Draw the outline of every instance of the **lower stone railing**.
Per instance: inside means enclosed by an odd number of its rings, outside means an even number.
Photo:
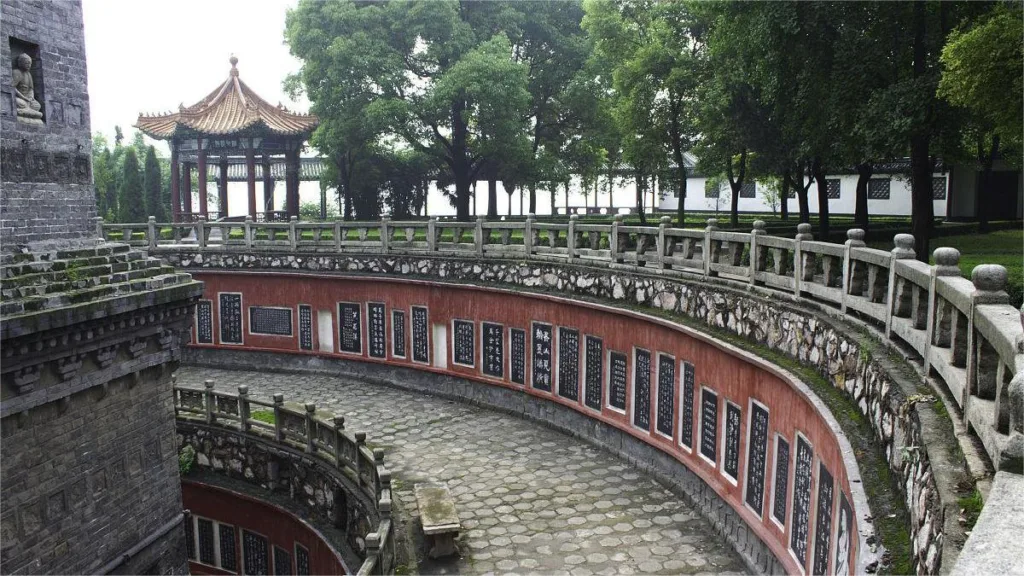
[[[270,402],[249,398],[247,386],[240,386],[237,393],[215,391],[213,382],[208,380],[203,389],[174,386],[174,405],[181,442],[195,448],[199,465],[271,490],[292,482],[293,498],[309,495],[304,503],[323,521],[335,523],[339,517],[349,519],[341,528],[346,535],[345,545],[362,559],[358,574],[393,574],[396,563],[394,526],[391,519],[392,503],[391,475],[384,463],[384,451],[366,446],[366,433],[345,430],[343,416],[325,417],[311,402],[296,408],[286,404],[282,394],[275,394]],[[286,476],[279,473],[282,466],[303,469],[304,474]],[[253,412],[273,414],[272,424],[265,418],[253,418]],[[348,496],[343,500],[326,496],[340,489]],[[249,460],[261,461],[263,466],[248,464]],[[371,528],[365,533],[358,533],[361,526]]]

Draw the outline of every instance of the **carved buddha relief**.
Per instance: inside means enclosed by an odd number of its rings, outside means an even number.
[[[35,97],[35,83],[31,72],[32,60],[28,53],[21,53],[16,57],[12,72],[12,84],[15,89],[14,93],[16,113],[18,121],[31,124],[43,125],[43,114],[41,110],[42,106]]]

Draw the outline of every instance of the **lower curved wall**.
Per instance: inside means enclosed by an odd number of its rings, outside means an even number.
[[[731,508],[731,514],[708,514],[728,532],[753,569],[794,573],[861,573],[878,555],[867,543],[872,531],[866,502],[852,450],[830,413],[798,380],[768,363],[671,322],[615,308],[541,295],[412,280],[265,273],[202,272],[195,275],[206,283],[206,301],[201,301],[192,335],[193,355],[205,348],[274,352],[359,361],[379,368],[400,367],[476,382],[472,387],[506,399],[488,404],[500,406],[517,397],[534,406],[540,420],[577,422],[566,429],[593,428],[593,439],[673,480],[677,480],[702,508],[715,507],[703,486]],[[769,551],[772,559],[758,557],[751,535]]]
[[[348,572],[341,558],[314,528],[288,511],[257,498],[205,483],[185,479],[182,483],[182,497],[184,506],[191,514],[185,521],[191,524],[191,533],[186,527],[186,537],[192,536],[193,541],[188,545],[190,573],[215,575],[239,573],[292,574],[342,574]]]

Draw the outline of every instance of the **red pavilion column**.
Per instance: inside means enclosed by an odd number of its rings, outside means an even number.
[[[248,190],[248,214],[255,222],[257,209],[256,198],[255,160],[255,155],[252,146],[252,142],[250,139],[250,144],[246,151],[246,171]]]
[[[184,204],[183,212],[187,215],[188,221],[191,221],[193,212],[191,191],[192,173],[192,163],[188,162],[182,162],[182,188],[184,191],[183,206]]]
[[[202,139],[198,139],[200,149],[198,155],[198,163],[197,167],[198,171],[199,201],[199,212],[203,219],[207,219],[208,215],[207,180],[207,151],[202,146]]]
[[[171,203],[171,221],[175,222],[179,221],[181,209],[180,186],[180,178],[179,163],[177,145],[172,140],[171,147],[171,181],[170,185]]]
[[[226,155],[222,154],[219,161],[219,180],[218,184],[219,200],[218,204],[219,210],[219,217],[223,219],[228,216],[228,159]]]
[[[274,200],[274,188],[275,184],[271,169],[271,159],[265,152],[262,158],[263,180],[264,206],[264,212],[268,213],[274,211],[275,207]],[[270,216],[264,216],[269,220]]]
[[[286,159],[286,206],[288,218],[299,215],[299,195],[298,191],[299,177],[299,155],[297,150],[287,152]]]

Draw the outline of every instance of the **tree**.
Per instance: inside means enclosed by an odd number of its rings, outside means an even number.
[[[116,185],[113,160],[105,137],[100,132],[96,132],[93,137],[92,153],[93,159],[93,172],[94,190],[98,215],[109,220],[117,215],[117,208]]]
[[[148,215],[154,216],[157,222],[163,222],[167,221],[167,209],[163,202],[161,169],[153,146],[146,147],[146,153],[144,165],[144,172],[143,185],[145,192],[145,209]]]
[[[118,215],[121,222],[142,222],[146,220],[146,208],[143,187],[143,179],[134,147],[128,147],[124,155],[122,170],[122,175],[118,190],[118,201],[119,211]]]

